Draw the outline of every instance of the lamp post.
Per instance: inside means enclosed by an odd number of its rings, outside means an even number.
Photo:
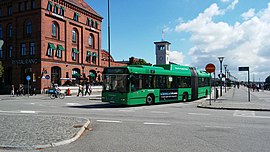
[[[218,57],[218,58],[220,62],[220,96],[222,96],[222,63],[224,59],[224,57]]]
[[[111,58],[110,60],[111,53],[110,48],[110,0],[108,0],[108,50],[109,56],[108,63],[108,67],[110,67],[110,62]]]
[[[226,82],[227,74],[226,76],[227,70],[227,66],[229,65],[224,64],[225,74],[225,82],[224,80],[225,84],[225,92],[226,94],[226,89],[227,83]]]

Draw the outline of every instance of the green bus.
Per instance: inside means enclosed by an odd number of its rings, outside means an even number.
[[[121,67],[110,67],[104,68],[103,79],[102,102],[106,102],[123,105],[153,104],[155,103],[168,102],[183,101],[194,100],[205,97],[210,93],[210,83],[211,75],[207,72],[198,70],[197,68],[173,64],[167,64],[165,65],[156,65],[152,66],[136,65],[132,65]]]

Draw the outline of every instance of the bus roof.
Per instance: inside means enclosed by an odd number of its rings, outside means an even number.
[[[160,75],[164,75],[181,76],[190,76],[192,75],[189,66],[178,65],[174,64],[166,64],[162,65],[156,65],[152,66],[142,65],[132,65],[120,67],[110,67],[115,69],[120,68],[126,69],[130,72],[128,73],[143,74],[147,74]],[[211,76],[207,72],[196,69],[198,76],[203,77],[207,77]]]

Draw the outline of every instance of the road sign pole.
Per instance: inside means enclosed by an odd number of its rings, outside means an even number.
[[[250,103],[250,74],[248,69],[248,100]]]
[[[29,79],[28,81],[28,99],[29,97]]]

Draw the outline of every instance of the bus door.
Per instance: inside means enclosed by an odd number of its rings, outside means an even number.
[[[196,69],[194,67],[190,67],[191,75],[191,84],[192,94],[192,98],[190,99],[194,100],[198,98],[198,75]]]

